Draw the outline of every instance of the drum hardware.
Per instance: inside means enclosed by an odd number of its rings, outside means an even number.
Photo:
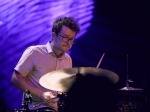
[[[33,101],[32,98],[31,94],[29,90],[26,90],[23,95],[23,100],[22,105],[24,110],[29,110],[28,107],[29,103],[31,103]]]
[[[126,83],[126,87],[121,88],[120,90],[134,90],[134,88],[129,86],[129,83],[134,81],[130,80],[132,79],[129,79],[128,70],[128,53],[127,55],[127,76]]]
[[[6,112],[33,112],[28,109],[29,102],[30,104],[33,100],[32,101],[32,97],[29,90],[26,90],[23,94],[23,101],[21,105],[23,106],[23,109],[19,109],[9,110]]]
[[[120,94],[120,99],[118,103],[118,111],[116,112],[146,112],[144,111],[143,111],[147,102],[147,99],[142,90],[143,89],[137,88],[132,89],[134,90],[119,90]]]
[[[57,97],[55,97],[49,100],[43,101],[43,102],[32,105],[32,106],[34,109],[35,110],[41,109],[39,107],[42,105],[50,103],[57,102],[58,104],[58,111],[60,112],[64,112],[62,111],[65,104],[64,102],[65,98],[66,96],[67,98],[67,94],[64,92],[59,92],[57,95]]]
[[[65,103],[65,98],[67,97],[67,93],[65,92],[63,92],[57,95],[59,97],[58,108],[58,112],[64,112],[63,107],[64,109]]]
[[[65,104],[65,97],[67,97],[67,93],[72,85],[76,80],[79,74],[80,75],[84,77],[90,74],[96,76],[101,76],[109,79],[113,84],[117,83],[119,79],[118,75],[111,71],[103,69],[98,68],[86,67],[77,67],[79,68],[74,68],[58,70],[51,72],[48,73],[44,75],[40,78],[39,82],[41,86],[47,89],[56,91],[61,92],[57,94],[57,97],[55,97],[51,100],[47,101],[37,104],[32,105],[35,107],[41,106],[39,105],[47,103],[52,102],[52,100],[57,101],[58,101],[58,110],[59,112],[63,112],[63,108]],[[24,101],[22,104],[24,106],[24,110],[27,110],[22,112],[28,112],[28,107],[27,105],[32,102],[32,98],[29,91],[26,91],[24,97],[25,100]],[[35,110],[29,110],[29,112],[38,112]]]
[[[53,97],[55,98],[51,98],[51,100],[47,100],[40,103],[38,103],[31,106],[35,108],[36,108],[41,105],[54,102],[56,102],[60,99],[57,97]]]
[[[120,101],[118,105],[119,112],[143,112],[142,110],[144,109],[144,105],[146,101],[145,98],[144,94],[143,93],[143,89],[141,88],[134,88],[129,86],[129,83],[133,82],[130,78],[129,80],[128,69],[128,53],[127,56],[127,73],[126,86],[120,89],[119,89],[121,97],[120,95]]]
[[[89,67],[79,67],[77,68],[70,68],[59,70],[53,71],[46,74],[42,76],[39,80],[40,85],[45,88],[50,90],[59,91],[65,93],[69,93],[67,94],[69,95],[65,94],[64,95],[63,97],[60,97],[60,103],[62,104],[59,104],[58,112],[65,112],[65,109],[69,107],[65,107],[69,104],[65,104],[68,100],[64,98],[67,97],[69,98],[70,89],[72,88],[76,81],[78,81],[84,77],[91,76],[98,77],[102,77],[108,79],[112,84],[116,84],[117,83],[119,79],[118,75],[111,71],[99,68]]]

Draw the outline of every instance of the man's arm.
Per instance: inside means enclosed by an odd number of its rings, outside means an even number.
[[[16,87],[19,89],[24,92],[27,90],[29,90],[31,94],[32,94],[38,97],[42,100],[45,101],[46,100],[50,100],[50,99],[55,97],[52,92],[48,91],[46,91],[46,92],[39,89],[30,84],[29,83],[26,79],[25,81],[25,77],[22,76],[19,72],[15,71],[14,72],[12,76],[11,83]],[[58,110],[57,103],[56,101],[55,103],[49,104],[48,105],[52,107],[50,108],[52,108],[57,111],[58,111],[57,108]]]
[[[12,77],[11,82],[13,85],[19,89],[24,92],[27,90],[28,90],[34,95],[40,98],[41,98],[41,97],[43,93],[44,92],[30,84],[29,83],[25,78],[25,77],[22,76],[19,72],[15,71],[14,70]]]

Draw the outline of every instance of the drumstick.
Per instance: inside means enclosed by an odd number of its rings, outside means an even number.
[[[99,67],[105,54],[104,52],[102,56],[103,57],[101,57],[99,62],[96,68],[100,68]]]
[[[47,100],[37,104],[34,104],[33,107],[35,107],[39,106],[43,104],[51,103],[52,102],[57,102],[58,97],[55,97],[50,100]],[[53,100],[54,100],[55,101],[53,101]]]

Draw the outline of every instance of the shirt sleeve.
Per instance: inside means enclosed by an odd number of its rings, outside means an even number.
[[[24,52],[21,57],[19,61],[14,69],[15,70],[17,71],[24,76],[27,76],[33,68],[34,64],[34,53],[32,47],[28,47]]]

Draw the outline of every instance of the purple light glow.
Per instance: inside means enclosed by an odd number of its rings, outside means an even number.
[[[22,108],[21,104],[22,96],[22,92],[13,87],[10,82],[13,71],[13,69],[17,63],[20,57],[25,49],[26,48],[31,45],[44,44],[48,41],[51,40],[51,31],[52,23],[55,19],[60,17],[63,16],[71,16],[75,17],[78,21],[81,27],[81,31],[79,35],[77,35],[77,38],[81,37],[81,36],[87,32],[87,28],[92,24],[90,22],[93,17],[92,13],[93,15],[94,4],[93,0],[62,0],[64,1],[58,0],[59,1],[39,0],[0,0],[0,55],[0,80],[1,84],[0,88],[2,100],[6,105],[8,109],[11,109]]]

